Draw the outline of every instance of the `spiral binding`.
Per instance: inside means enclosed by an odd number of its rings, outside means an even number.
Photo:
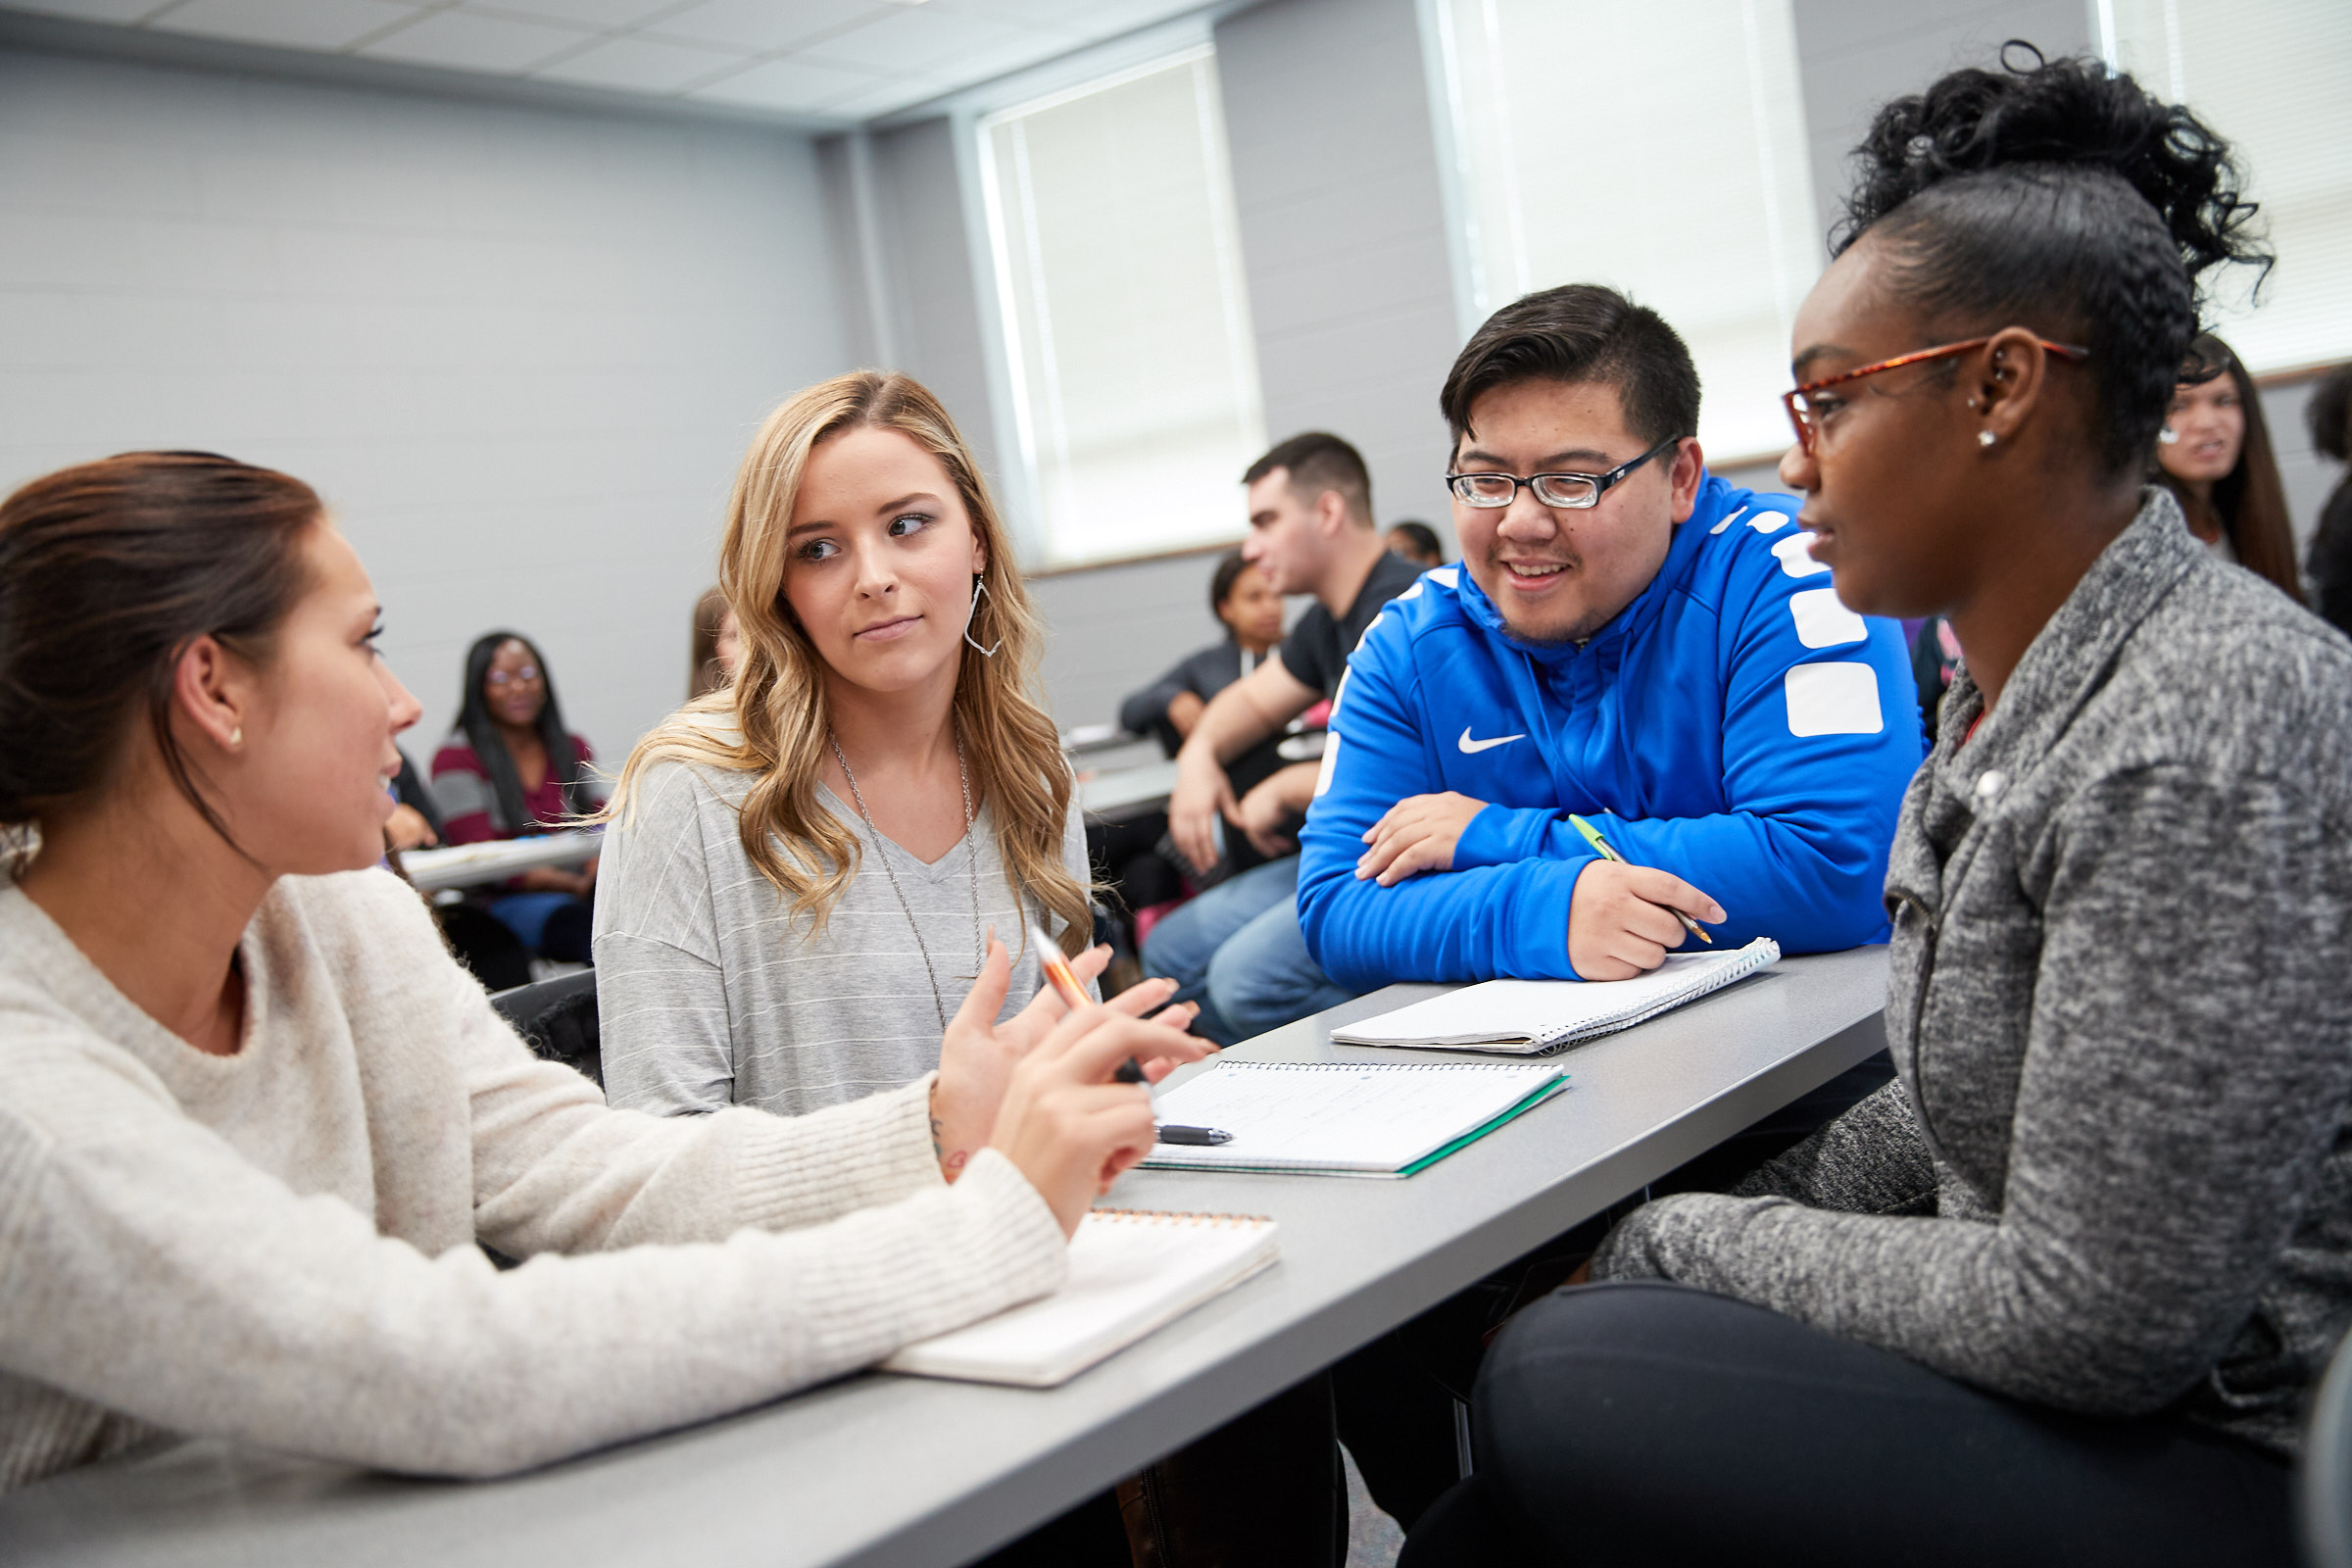
[[[1182,1224],[1196,1227],[1206,1226],[1237,1226],[1274,1223],[1270,1216],[1184,1211],[1117,1209],[1091,1209],[1090,1216],[1124,1220]]]

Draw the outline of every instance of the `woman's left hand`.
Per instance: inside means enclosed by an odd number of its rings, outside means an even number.
[[[1010,985],[1010,960],[1007,951],[992,932],[981,972],[943,1038],[940,1072],[931,1092],[930,1122],[934,1147],[944,1177],[954,1182],[973,1154],[988,1143],[1000,1104],[1014,1068],[1071,1010],[1050,983],[1016,1015],[997,1023]],[[1210,1048],[1185,1032],[1198,1008],[1188,1004],[1159,1009],[1152,1021],[1168,1026],[1170,1054],[1142,1061],[1148,1079],[1154,1082]],[[1176,989],[1173,981],[1150,978],[1104,1004],[1105,1009],[1140,1018],[1156,1007]],[[1097,946],[1068,960],[1081,985],[1095,980],[1109,962],[1110,949]]]

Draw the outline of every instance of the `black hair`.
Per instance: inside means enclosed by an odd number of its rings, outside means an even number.
[[[1332,433],[1311,430],[1290,438],[1271,448],[1249,466],[1241,482],[1251,485],[1277,469],[1288,470],[1290,486],[1300,496],[1315,496],[1328,489],[1339,492],[1351,514],[1366,526],[1372,522],[1371,482],[1365,462],[1355,447]]]
[[[494,797],[493,822],[507,834],[527,831],[533,824],[510,749],[498,721],[490,713],[485,693],[487,675],[498,649],[509,641],[521,643],[542,674],[544,701],[535,725],[547,755],[550,775],[561,785],[566,813],[585,816],[597,808],[580,774],[574,746],[564,724],[551,670],[543,655],[529,638],[511,630],[495,630],[477,638],[468,650],[458,725],[486,771]]]
[[[2083,348],[2102,472],[2135,469],[2146,461],[2198,330],[2201,274],[2223,262],[2271,263],[2250,229],[2254,212],[2229,145],[2182,106],[2167,104],[2091,58],[2046,60],[2032,45],[2013,39],[2002,47],[1999,69],[1951,71],[1924,91],[1884,105],[1855,155],[1859,176],[1831,243],[1837,256],[1870,233],[1892,250],[1892,287],[1933,320],[1935,336],[1969,337],[2014,324]]]
[[[199,787],[199,772],[177,744],[171,721],[177,661],[188,644],[208,634],[246,659],[261,661],[310,580],[300,546],[323,512],[318,495],[299,479],[209,452],[133,452],[66,468],[29,481],[0,504],[0,828],[17,829],[107,783],[128,724],[143,717],[170,780],[215,833],[244,854]]]
[[[2339,462],[2352,461],[2352,364],[2338,368],[2322,380],[2307,404],[2305,414],[2307,426],[2314,445],[2321,453]]]
[[[1239,550],[1229,552],[1219,560],[1212,575],[1209,599],[1212,613],[1221,611],[1231,597],[1241,574],[1250,564]]]
[[[1443,546],[1434,530],[1426,523],[1416,520],[1402,520],[1390,525],[1390,532],[1403,534],[1414,546],[1419,558],[1441,563],[1445,560]]]
[[[1646,445],[1696,434],[1701,384],[1687,345],[1661,317],[1607,286],[1572,283],[1530,294],[1492,314],[1460,351],[1441,390],[1441,408],[1456,445],[1470,429],[1470,411],[1480,396],[1498,387],[1529,380],[1604,383],[1618,390],[1628,428]]]

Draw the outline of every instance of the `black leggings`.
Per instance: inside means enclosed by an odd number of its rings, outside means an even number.
[[[2026,1405],[1972,1389],[1888,1352],[1836,1338],[1765,1309],[1666,1283],[1622,1283],[1565,1289],[1522,1312],[1501,1332],[1482,1368],[1472,1414],[1475,1473],[1430,1507],[1409,1538],[1398,1568],[1503,1563],[1795,1563],[1829,1565],[2092,1563],[2282,1565],[2294,1563],[2289,1467],[2280,1460],[2173,1417],[2111,1422]]]

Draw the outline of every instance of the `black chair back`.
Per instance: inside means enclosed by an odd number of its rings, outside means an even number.
[[[571,1065],[602,1088],[601,1050],[595,969],[576,972],[492,994],[491,1004],[540,1057]]]

